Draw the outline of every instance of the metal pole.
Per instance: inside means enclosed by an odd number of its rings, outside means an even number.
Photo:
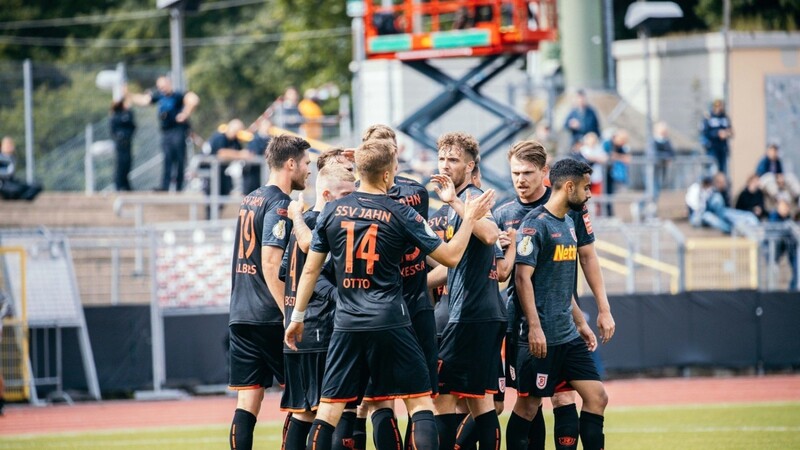
[[[604,10],[605,41],[606,71],[606,80],[607,88],[612,91],[616,91],[616,80],[615,61],[612,54],[612,45],[615,39],[614,26],[613,0],[604,0],[603,4]]]
[[[94,186],[95,182],[94,177],[93,160],[91,150],[93,139],[93,126],[91,123],[86,125],[85,130],[85,155],[84,159],[85,173],[85,195],[92,195],[94,192]]]
[[[723,96],[726,108],[729,108],[729,85],[730,63],[729,52],[730,54],[729,41],[729,37],[731,14],[731,4],[730,0],[723,0],[723,23],[722,34],[723,40],[724,62]]]
[[[165,366],[165,346],[164,337],[163,320],[158,302],[157,277],[155,276],[156,270],[156,257],[157,241],[156,234],[152,229],[149,233],[150,253],[151,285],[150,317],[151,327],[151,340],[153,387],[153,391],[160,392],[166,377]]]
[[[113,91],[113,95],[114,101],[118,101],[123,99],[123,87],[126,82],[126,74],[125,65],[123,62],[119,62],[116,67],[116,71],[118,75],[118,79],[120,80],[119,84],[115,85]]]
[[[364,19],[361,17],[355,17],[352,21],[353,57],[353,63],[350,68],[353,73],[353,115],[354,129],[358,130],[364,127],[361,120],[362,82],[362,76],[361,74],[363,62],[366,58],[365,43],[364,38],[365,28]]]
[[[23,63],[24,89],[24,107],[25,143],[26,165],[26,180],[28,184],[33,183],[34,177],[34,156],[33,149],[34,137],[33,108],[32,97],[33,95],[31,59],[25,59]]]
[[[654,200],[654,171],[655,149],[652,144],[653,140],[652,131],[653,125],[652,112],[651,89],[650,59],[648,31],[644,27],[640,27],[638,33],[643,42],[644,49],[645,82],[646,104],[646,128],[645,133],[646,141],[645,154],[647,159],[646,170],[645,191],[650,200]]]
[[[211,194],[210,199],[210,208],[208,220],[213,220],[215,221],[219,219],[220,188],[220,163],[218,159],[215,158],[211,160],[210,189]]]
[[[170,17],[170,38],[171,60],[171,76],[174,89],[181,92],[185,91],[185,87],[183,72],[184,59],[183,58],[183,13],[182,6],[174,7],[169,9]]]

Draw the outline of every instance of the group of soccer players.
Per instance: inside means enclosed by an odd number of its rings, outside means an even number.
[[[438,138],[438,174],[432,176],[435,192],[445,205],[428,220],[428,190],[415,181],[396,175],[398,160],[395,132],[385,125],[374,125],[365,131],[361,145],[353,151],[337,149],[322,154],[317,162],[316,203],[306,212],[301,199],[292,202],[289,193],[303,189],[310,173],[307,141],[287,135],[274,137],[265,155],[271,171],[268,183],[245,197],[240,208],[233,258],[230,330],[230,386],[239,393],[230,433],[231,449],[252,449],[253,433],[264,391],[276,377],[285,387],[280,408],[288,413],[282,439],[283,449],[365,449],[367,417],[371,419],[376,449],[500,449],[502,432],[498,418],[506,385],[516,387],[519,395],[506,431],[507,449],[543,449],[546,435],[540,407],[542,397],[553,397],[556,448],[576,448],[579,437],[585,449],[603,449],[603,414],[607,398],[591,355],[598,342],[575,301],[578,260],[598,305],[598,329],[604,343],[613,336],[614,326],[593,244],[594,238],[585,202],[589,199],[589,165],[573,160],[561,160],[548,169],[544,147],[534,141],[517,142],[507,153],[517,198],[494,209],[495,192],[480,190],[479,147],[474,137],[464,133],[448,133]],[[405,401],[409,424],[402,436],[394,410],[395,399]],[[580,417],[574,404],[575,390],[584,400]],[[499,283],[509,279],[508,300],[501,295]],[[552,189],[544,185],[548,172]],[[432,298],[440,300],[436,314]]]

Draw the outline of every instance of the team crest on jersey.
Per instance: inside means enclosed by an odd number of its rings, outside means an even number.
[[[539,389],[543,389],[545,388],[547,384],[548,374],[537,373],[536,382],[536,387]]]
[[[575,242],[577,242],[577,238],[576,233],[574,228],[570,228],[570,232],[572,237]]]
[[[517,251],[520,256],[527,256],[531,254],[533,250],[532,240],[531,236],[525,236],[520,242],[517,247]]]
[[[437,235],[434,231],[426,221],[423,221],[426,234],[431,237],[437,237]]]
[[[506,389],[506,381],[505,377],[499,377],[498,380],[499,391],[502,393],[504,393]]]
[[[452,225],[448,225],[445,235],[446,239],[449,240],[454,236],[455,232],[454,233],[454,228]]]
[[[286,235],[286,225],[284,220],[280,220],[273,226],[272,230],[272,234],[278,239],[284,239]]]
[[[585,226],[587,234],[592,234],[593,232],[592,224],[588,212],[587,212],[583,214],[583,219]]]
[[[514,381],[516,380],[516,372],[514,366],[509,365],[509,374],[513,382]]]

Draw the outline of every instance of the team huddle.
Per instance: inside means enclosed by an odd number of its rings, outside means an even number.
[[[429,218],[429,191],[416,181],[396,175],[398,160],[395,132],[385,125],[374,125],[365,131],[361,145],[354,150],[332,149],[317,158],[316,203],[306,212],[301,198],[293,202],[288,194],[304,189],[309,172],[308,142],[288,135],[273,138],[265,155],[270,168],[269,182],[245,197],[240,208],[234,247],[230,323],[230,386],[239,393],[230,433],[231,449],[252,449],[254,430],[264,392],[276,378],[285,387],[280,408],[288,413],[281,442],[284,450],[366,449],[366,420],[370,417],[376,449],[500,449],[502,432],[499,420],[506,386],[517,388],[518,397],[505,432],[506,449],[544,449],[546,434],[540,399],[551,396],[554,408],[554,440],[558,448],[603,449],[603,413],[608,400],[592,356],[598,341],[575,301],[578,261],[597,302],[600,341],[609,341],[615,330],[594,246],[594,237],[586,203],[590,196],[590,166],[569,158],[547,167],[545,148],[535,141],[516,142],[507,153],[517,198],[495,208],[495,191],[480,189],[479,143],[466,133],[446,133],[437,140],[439,173],[431,178],[443,207]],[[409,416],[405,433],[401,433],[393,406],[396,399],[403,399]],[[576,391],[583,401],[579,417],[575,404]],[[499,289],[508,280],[507,299]]]

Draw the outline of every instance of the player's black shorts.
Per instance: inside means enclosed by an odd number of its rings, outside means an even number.
[[[505,402],[505,392],[507,385],[506,376],[504,372],[503,362],[503,358],[498,354],[498,367],[497,371],[498,375],[498,390],[493,395],[495,402]]]
[[[281,411],[298,413],[316,411],[320,402],[322,382],[324,376],[327,351],[308,353],[284,353],[286,385],[281,400]]]
[[[481,398],[487,394],[493,394],[499,391],[499,381],[502,376],[502,367],[499,362],[501,346],[506,327],[506,322],[490,322],[448,323],[443,334],[439,354],[439,386],[441,394],[449,394],[465,397]]]
[[[517,385],[516,380],[517,380],[516,363],[518,347],[517,342],[517,337],[516,333],[507,331],[504,343],[504,354],[505,358],[504,365],[506,380],[506,386],[512,388],[516,389]]]
[[[438,394],[438,344],[436,336],[436,324],[433,310],[421,310],[412,319],[412,325],[416,336],[425,357],[428,369],[433,395]]]
[[[518,371],[517,388],[519,396],[551,397],[559,384],[564,381],[568,382],[576,380],[600,380],[595,364],[583,339],[579,337],[567,343],[547,347],[547,354],[545,358],[541,359],[533,357],[527,347],[518,347]]]
[[[230,373],[229,382],[230,388],[235,390],[244,389],[267,388],[272,386],[273,377],[277,379],[280,384],[284,383],[283,337],[284,333],[283,326],[278,324],[268,325],[233,324],[229,326],[230,332]]]
[[[360,402],[362,398],[368,401],[379,401],[400,398],[410,398],[431,395],[430,377],[419,375],[427,373],[425,358],[412,327],[407,327],[376,331],[342,331],[334,330],[328,351],[321,402]],[[365,389],[371,376],[371,391],[369,396],[364,396]]]

